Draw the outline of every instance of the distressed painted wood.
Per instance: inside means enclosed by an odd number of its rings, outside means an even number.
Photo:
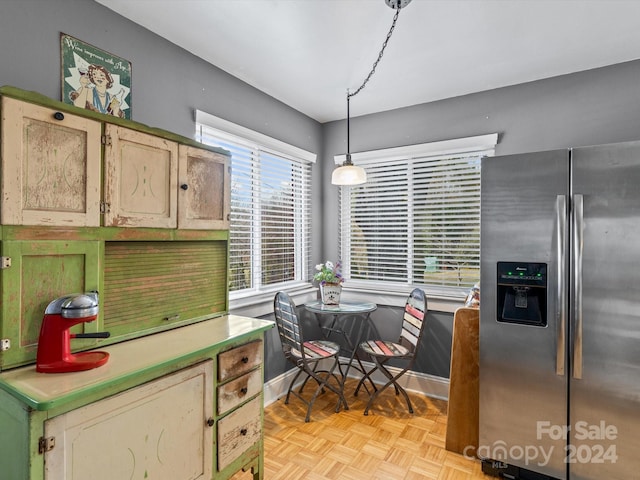
[[[158,137],[126,128],[107,124],[104,131],[108,142],[105,148],[105,190],[104,195],[107,208],[104,219],[104,226],[173,228],[177,228],[177,193],[178,147],[177,143]]]
[[[209,360],[114,396],[58,416],[45,422],[45,437],[56,437],[55,451],[46,452],[45,479],[86,480],[110,480],[120,478],[163,478],[175,480],[208,480],[212,478],[213,430],[205,420],[212,417],[213,361]]]
[[[70,458],[80,459],[76,476],[97,478],[94,468],[113,479],[113,464],[126,469],[127,464],[118,447],[132,441],[131,448],[148,478],[182,478],[185,455],[172,456],[164,465],[179,462],[176,471],[158,473],[148,445],[118,433],[118,429],[144,432],[150,443],[163,444],[158,430],[144,428],[152,423],[179,445],[170,451],[210,455],[204,461],[214,472],[204,473],[204,478],[230,479],[238,470],[251,468],[255,480],[263,478],[262,401],[262,333],[273,326],[272,322],[227,315],[230,187],[229,152],[200,144],[188,138],[133,122],[92,112],[11,87],[0,87],[3,102],[17,107],[2,107],[2,205],[0,209],[0,247],[2,255],[12,257],[12,267],[0,271],[0,338],[11,337],[12,348],[0,354],[0,424],[7,435],[0,435],[0,477],[8,473],[12,480],[50,480],[69,476]],[[98,347],[110,353],[108,364],[92,370],[70,374],[42,374],[35,372],[38,333],[46,305],[60,295],[96,289],[100,292],[100,310],[97,321],[74,327],[74,332],[110,331],[110,339],[73,340],[73,350]],[[207,360],[215,366],[211,386],[190,382],[157,401],[147,382],[160,382],[185,368]],[[41,455],[38,451],[40,438],[55,425],[64,425],[63,447]],[[197,429],[208,431],[209,435],[179,430],[186,417],[199,418]],[[218,464],[220,424],[229,443],[238,446],[223,451],[222,464]],[[104,465],[82,463],[97,448]],[[188,442],[204,438],[213,447],[199,450]],[[201,404],[190,401],[204,391],[209,397]],[[128,400],[119,407],[110,402],[121,394]],[[212,410],[212,417],[207,419],[197,404]],[[112,430],[122,441],[108,443]],[[235,428],[241,417],[248,428]],[[147,392],[134,400],[133,392]],[[19,203],[6,202],[5,194]],[[64,476],[56,466],[63,465]]]
[[[8,339],[11,343],[11,348],[5,351],[0,351],[0,371],[6,369],[34,362],[37,352],[39,334],[44,312],[49,302],[65,294],[98,289],[101,267],[101,241],[2,241],[2,255],[11,258],[11,267],[0,270],[2,285],[0,312],[0,338]],[[77,333],[98,331],[101,326],[99,320],[74,326],[72,332]],[[74,350],[85,349],[95,344],[95,340],[74,340],[72,346]]]
[[[104,284],[102,300],[105,329],[111,332],[110,342],[121,340],[122,336],[148,333],[155,330],[171,328],[200,319],[222,314],[227,311],[227,242],[217,241],[195,242],[106,242],[104,264]]]
[[[218,360],[219,365],[218,370],[218,378],[220,382],[223,382],[241,375],[253,369],[262,363],[263,353],[262,341],[256,341],[231,350],[229,350],[220,354]]]
[[[261,412],[262,408],[262,397],[257,397],[222,419],[218,423],[218,470],[223,470],[232,462],[243,454],[247,449],[261,440],[262,432]]]
[[[228,157],[217,153],[185,145],[179,145],[179,172],[178,227],[190,229],[211,229],[216,230],[229,228],[230,199],[230,179]]]
[[[100,222],[99,202],[101,197],[100,193],[101,149],[100,144],[101,124],[95,121],[9,98],[2,97],[2,204],[0,220],[3,224],[98,226]]]
[[[7,240],[37,241],[42,240],[65,240],[69,241],[78,240],[125,241],[204,241],[217,240],[226,241],[230,238],[228,230],[190,230],[156,229],[147,228],[143,229],[132,228],[128,229],[113,227],[49,227],[45,228],[25,226],[0,225],[0,230],[2,234],[2,239]]]
[[[236,379],[218,386],[217,395],[218,399],[217,406],[218,415],[224,414],[262,391],[263,385],[262,373],[260,369],[256,369]]]
[[[32,364],[0,373],[0,424],[4,427],[0,436],[0,462],[3,474],[10,474],[11,480],[56,480],[64,477],[44,477],[45,465],[55,461],[56,447],[44,455],[38,454],[38,440],[44,434],[45,422],[78,409],[82,409],[102,400],[139,387],[210,359],[216,365],[219,353],[233,350],[245,344],[261,343],[264,332],[274,326],[272,321],[229,315],[180,328],[100,348],[110,353],[110,360],[105,366],[92,370],[70,374],[39,374]],[[227,480],[244,467],[254,468],[254,479],[263,479],[263,437],[259,434],[249,446],[242,442],[235,457],[224,469],[207,478]],[[231,413],[240,412],[251,426],[248,431],[262,430],[262,395],[258,395],[252,400],[258,409],[243,410],[243,406]],[[214,427],[208,430],[215,440],[219,426],[227,417],[216,413],[216,396],[205,402],[210,405]],[[216,467],[219,443],[214,443],[212,465]],[[207,390],[212,394],[216,391],[217,381],[214,373],[212,387]],[[169,475],[156,475],[148,478],[180,478]],[[164,410],[172,418],[169,423],[176,421],[173,411]],[[172,400],[173,407],[180,411],[184,409]],[[208,423],[209,417],[202,417],[203,423]],[[260,364],[257,371],[263,372]]]

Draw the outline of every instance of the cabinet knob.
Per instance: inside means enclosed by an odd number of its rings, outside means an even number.
[[[248,391],[248,388],[247,387],[243,387],[240,389],[240,393],[243,395],[246,395]]]
[[[186,191],[187,189],[188,191],[188,185],[186,184],[182,184],[180,187],[181,189]]]
[[[61,112],[55,112],[53,115],[53,116],[55,119],[60,121],[64,119],[64,114]]]
[[[213,418],[209,417],[211,418],[208,418],[206,422],[209,427],[213,427],[215,422]]]
[[[240,433],[242,436],[246,436],[248,432],[246,428],[244,428],[240,430]]]
[[[245,364],[249,362],[249,358],[245,356],[241,358],[241,362]]]

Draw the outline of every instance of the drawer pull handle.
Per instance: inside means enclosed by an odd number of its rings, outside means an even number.
[[[64,120],[64,114],[61,112],[55,112],[53,115],[54,119],[59,120],[59,121]]]
[[[240,430],[240,432],[242,436],[246,436],[248,432],[246,428],[244,428]]]
[[[180,187],[181,189],[186,191],[187,189],[188,191],[188,185],[186,184],[182,184]]]
[[[245,357],[242,357],[241,361],[242,363],[247,364],[249,362],[249,358],[247,356],[243,356]]]
[[[240,393],[243,395],[246,395],[248,391],[248,388],[247,387],[243,387],[240,389]]]
[[[214,419],[210,417],[211,418],[208,418],[206,422],[209,427],[213,427],[214,423],[215,423]]]

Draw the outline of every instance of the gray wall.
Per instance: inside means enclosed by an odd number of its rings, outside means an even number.
[[[0,14],[0,83],[38,92],[56,99],[60,99],[60,31],[132,61],[132,111],[134,120],[191,137],[194,129],[194,108],[202,110],[318,154],[318,162],[313,169],[313,192],[312,259],[314,263],[326,258],[337,258],[337,188],[330,184],[333,156],[346,152],[346,125],[343,120],[322,125],[118,15],[91,0],[2,0]],[[501,138],[496,153],[502,154],[640,139],[640,61],[575,74],[351,119],[351,144],[353,152],[498,132]],[[444,377],[448,377],[452,315],[430,311],[427,339],[416,370]],[[273,378],[287,368],[281,356],[275,331],[270,331],[266,340],[266,378]],[[395,335],[388,318],[400,319],[400,310],[382,306],[373,315],[373,323],[387,336]],[[351,102],[352,115],[357,115],[357,96]],[[315,319],[303,314],[304,321],[312,325]]]
[[[499,133],[499,143],[496,149],[496,155],[546,150],[636,140],[640,139],[640,60],[588,71],[375,114],[352,118],[350,126],[352,152],[380,149],[492,133]],[[337,187],[331,185],[330,178],[334,165],[333,156],[346,152],[346,121],[338,121],[324,124],[324,158],[322,163],[324,234],[323,252],[326,258],[338,258],[338,246],[334,240],[339,235],[335,213],[338,209]],[[415,370],[448,378],[453,315],[430,312],[428,316],[429,328]],[[400,313],[387,308],[382,308],[372,314],[372,319],[377,325],[386,326],[385,335],[391,335],[390,325],[384,319],[394,315],[399,323]],[[351,99],[351,112],[357,112],[358,97]]]

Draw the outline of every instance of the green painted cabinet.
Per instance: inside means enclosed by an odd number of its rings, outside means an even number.
[[[36,356],[41,323],[45,309],[50,301],[65,294],[98,289],[102,266],[102,243],[98,241],[65,241],[53,240],[31,241],[17,241],[9,240],[0,242],[0,251],[6,265],[0,271],[1,298],[0,311],[0,334],[3,344],[0,354],[0,369],[5,369],[34,362]],[[85,333],[98,331],[102,326],[97,322],[73,326],[73,333]],[[77,340],[76,348],[88,348],[95,345],[95,340]]]
[[[263,379],[263,334],[273,326],[273,322],[245,317],[225,316],[104,348],[110,355],[109,367],[71,374],[38,374],[31,365],[0,373],[0,459],[2,478],[14,480],[115,480],[154,478],[176,480],[197,479],[229,479],[240,470],[252,470],[254,480],[264,479],[262,389],[254,386],[255,378]]]
[[[209,148],[181,136],[130,121],[85,110],[11,87],[0,87],[1,168],[0,241],[1,248],[0,371],[35,361],[41,320],[47,304],[62,295],[97,289],[101,297],[98,321],[75,327],[74,333],[108,331],[111,337],[99,340],[73,339],[72,350],[76,351],[123,341],[219,316],[228,312],[228,262],[230,185],[229,154],[224,150]]]
[[[158,478],[230,479],[238,470],[252,469],[254,480],[263,479],[263,375],[262,364],[263,332],[274,326],[273,322],[228,315],[228,280],[230,181],[229,153],[162,130],[82,109],[11,87],[1,87],[0,184],[0,479],[47,480]],[[91,370],[68,373],[37,373],[35,365],[41,324],[47,305],[60,296],[94,290],[99,291],[99,312],[96,320],[74,326],[71,333],[110,332],[109,339],[71,339],[72,352],[96,349],[109,352],[109,362]]]

